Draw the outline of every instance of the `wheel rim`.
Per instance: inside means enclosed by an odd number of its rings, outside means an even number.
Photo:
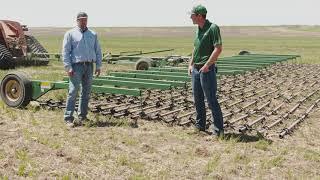
[[[12,101],[16,101],[21,97],[22,91],[20,84],[17,80],[10,80],[6,83],[5,88],[5,95],[8,100]]]
[[[138,66],[138,70],[147,70],[148,64],[146,63],[140,63]]]

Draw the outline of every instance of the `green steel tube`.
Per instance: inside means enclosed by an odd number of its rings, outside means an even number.
[[[181,72],[170,72],[160,71],[144,70],[137,70],[133,71],[129,71],[129,73],[140,73],[155,74],[163,75],[178,76],[186,76],[188,75],[187,71]]]
[[[154,74],[138,73],[129,73],[117,72],[113,72],[109,74],[117,77],[125,77],[136,78],[149,79],[166,80],[177,81],[190,82],[191,80],[191,78],[187,76],[179,76],[161,75]]]
[[[146,83],[154,83],[165,84],[169,84],[174,87],[186,87],[186,82],[178,81],[159,80],[149,79],[132,78],[127,77],[123,77],[107,76],[100,76],[94,79],[107,79],[111,80],[126,81]]]
[[[68,89],[69,85],[69,83],[67,81],[55,82],[48,81],[32,80],[32,99],[35,100],[37,99],[48,92],[52,90],[63,89]],[[141,96],[142,92],[141,90],[137,89],[120,88],[116,87],[108,86],[99,86],[93,85],[92,88],[91,87],[93,93],[100,93],[115,94],[119,94],[135,96]]]
[[[168,90],[172,88],[171,84],[168,83],[164,81],[161,81],[161,83],[153,81],[145,82],[147,81],[141,82],[135,81],[134,77],[132,82],[132,80],[131,80],[117,79],[99,78],[94,78],[92,84],[93,82],[93,85],[103,86],[105,85],[110,86],[123,87],[134,88],[149,89],[153,89]],[[68,77],[64,77],[63,80],[65,81],[69,81],[69,79]]]
[[[150,83],[144,82],[126,81],[113,80],[103,79],[95,79],[97,78],[93,79],[93,85],[97,85],[101,86],[106,85],[113,85],[119,87],[137,88],[146,89],[154,89],[167,90],[171,89],[171,85],[169,84]]]

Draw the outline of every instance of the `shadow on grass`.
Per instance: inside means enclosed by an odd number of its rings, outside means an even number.
[[[84,124],[84,126],[93,128],[96,127],[125,127],[138,128],[139,126],[137,122],[137,120],[119,119],[109,119],[105,121],[89,121]],[[246,143],[256,142],[260,141],[264,141],[270,144],[273,142],[269,139],[266,139],[265,137],[260,134],[255,135],[251,135],[243,133],[227,132],[229,133],[225,133],[223,137],[218,138],[224,141],[230,141]],[[204,136],[212,136],[212,132],[204,131],[202,131],[201,135]],[[199,134],[199,131],[198,133],[195,134]]]
[[[226,133],[222,139],[225,141],[230,141],[232,140],[238,142],[242,142],[246,143],[255,142],[262,140],[266,141],[270,144],[273,142],[269,139],[266,139],[266,138],[258,134],[254,136],[252,135],[238,133],[234,133],[234,132],[232,133]]]

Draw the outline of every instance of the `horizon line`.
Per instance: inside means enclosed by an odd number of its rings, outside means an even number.
[[[192,28],[196,27],[196,25],[194,26],[89,26],[87,27],[94,28]],[[290,27],[295,26],[308,26],[312,27],[316,26],[320,26],[320,25],[312,25],[290,24],[285,24],[281,25],[218,25],[221,27],[281,27],[286,26]],[[33,28],[71,28],[75,26],[28,26],[26,27]]]

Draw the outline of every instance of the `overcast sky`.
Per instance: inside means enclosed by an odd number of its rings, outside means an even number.
[[[89,26],[109,27],[138,26],[192,26],[188,13],[194,5],[201,4],[207,7],[208,13],[208,18],[220,25],[320,25],[320,0],[221,0],[19,0],[15,1],[11,0],[0,0],[1,4],[0,19],[6,19],[15,20],[32,27],[43,27],[47,26],[64,27],[75,26],[75,16],[80,11],[84,11],[88,13],[89,17]]]

